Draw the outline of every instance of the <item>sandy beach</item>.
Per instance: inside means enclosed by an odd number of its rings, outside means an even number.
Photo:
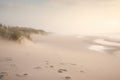
[[[95,37],[81,36],[83,37],[77,36],[66,36],[54,35],[51,35],[47,36],[33,36],[33,41],[24,40],[21,44],[14,42],[0,39],[0,80],[120,80],[120,52],[119,47],[120,49],[120,44],[118,41],[118,39],[114,39],[114,40],[108,37]]]

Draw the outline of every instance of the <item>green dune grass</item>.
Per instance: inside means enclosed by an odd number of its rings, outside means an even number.
[[[20,41],[24,38],[26,38],[30,40],[31,40],[31,39],[30,35],[33,34],[39,34],[43,35],[47,34],[47,32],[43,30],[39,30],[31,28],[24,27],[20,27],[8,26],[0,24],[0,37],[4,38],[5,39],[17,41],[19,40]]]

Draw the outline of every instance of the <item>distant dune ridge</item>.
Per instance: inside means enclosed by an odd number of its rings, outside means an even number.
[[[31,40],[31,34],[37,34],[46,35],[47,33],[47,32],[43,30],[30,28],[26,27],[20,27],[16,26],[18,27],[12,26],[8,26],[1,24],[0,25],[0,37],[4,39],[16,41],[20,41],[24,39],[22,38],[25,38]]]

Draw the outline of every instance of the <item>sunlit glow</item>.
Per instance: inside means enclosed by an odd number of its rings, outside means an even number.
[[[10,25],[16,25],[32,27],[41,28],[45,29],[49,31],[64,34],[79,34],[83,33],[87,34],[94,33],[116,33],[120,32],[120,1],[118,0],[44,0],[46,1],[39,0],[41,1],[35,0],[31,0],[31,2],[29,2],[26,0],[18,0],[18,2],[16,2],[13,0],[6,0],[4,1],[2,0],[0,4],[0,22],[3,23]]]

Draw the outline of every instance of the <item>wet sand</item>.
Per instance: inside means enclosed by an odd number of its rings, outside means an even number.
[[[25,40],[20,44],[13,42],[2,40],[0,40],[0,80],[120,80],[120,55],[119,46],[118,40],[111,40],[113,39],[108,40],[108,38],[96,37],[90,37],[84,36],[86,37],[66,36],[60,36],[56,35],[58,36],[43,36],[45,37],[37,36],[33,36],[33,42],[26,40]]]

